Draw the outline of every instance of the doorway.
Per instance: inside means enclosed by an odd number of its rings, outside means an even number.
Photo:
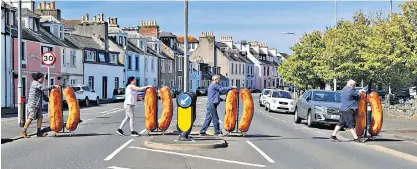
[[[102,83],[102,96],[103,100],[105,98],[107,98],[107,76],[103,76]]]

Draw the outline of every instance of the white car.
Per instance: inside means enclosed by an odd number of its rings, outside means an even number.
[[[260,107],[262,107],[266,105],[265,102],[266,104],[266,98],[269,97],[270,93],[272,90],[273,89],[263,89],[263,90],[259,97],[259,103]]]
[[[269,111],[270,112],[274,111],[275,112],[290,113],[294,113],[295,111],[295,101],[292,99],[291,94],[290,92],[283,90],[272,90],[266,99],[266,104],[265,109]]]
[[[78,103],[82,103],[87,107],[89,106],[91,101],[92,101],[97,105],[101,104],[98,96],[93,89],[90,89],[87,85],[83,85],[79,84],[80,85],[70,85],[67,87],[72,87],[77,99],[80,102]],[[65,98],[64,99],[65,101]]]

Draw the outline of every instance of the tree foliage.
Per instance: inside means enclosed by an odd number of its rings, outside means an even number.
[[[403,8],[402,12],[393,14],[385,17],[380,13],[372,17],[366,15],[360,11],[354,14],[351,20],[342,20],[338,22],[336,27],[328,28],[324,32],[316,31],[305,34],[298,43],[291,48],[294,52],[287,60],[280,65],[278,70],[284,81],[305,88],[317,87],[323,82],[331,83],[333,78],[337,78],[339,83],[344,82],[349,79],[353,79],[366,82],[371,80],[380,85],[386,87],[390,86],[395,87],[405,87],[417,80],[417,2],[412,1],[399,5]]]

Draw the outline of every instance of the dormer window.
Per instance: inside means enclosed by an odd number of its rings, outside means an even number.
[[[109,61],[109,63],[116,63],[117,55],[118,54],[110,54]]]

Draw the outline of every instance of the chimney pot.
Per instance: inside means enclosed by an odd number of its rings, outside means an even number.
[[[110,24],[110,17],[107,17],[108,24]]]
[[[42,4],[42,9],[46,9],[46,1],[43,1]]]
[[[47,9],[51,9],[51,4],[49,3],[47,3]]]
[[[51,8],[54,9],[55,9],[55,1],[52,1],[51,4]]]
[[[89,15],[90,14],[86,13],[86,18],[85,19],[88,23],[89,19]]]
[[[85,20],[84,16],[82,16],[82,18],[81,22],[84,22]]]
[[[95,22],[97,21],[97,17],[95,15],[93,18],[94,23]]]
[[[115,17],[115,23],[117,26],[117,17]]]
[[[41,9],[41,3],[38,3],[37,8],[37,9]]]

